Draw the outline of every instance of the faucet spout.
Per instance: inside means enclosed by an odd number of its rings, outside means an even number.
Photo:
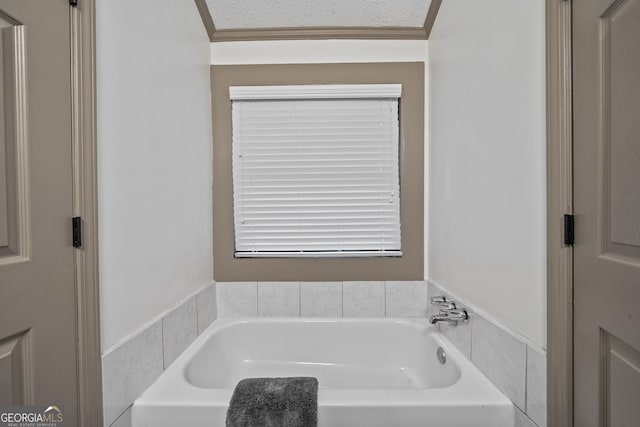
[[[429,317],[429,320],[430,324],[434,325],[438,323],[443,322],[454,325],[457,325],[458,321],[454,319],[450,318],[450,316],[446,313],[441,313],[439,314],[433,315]]]
[[[469,316],[466,309],[453,309],[451,310],[446,310],[442,311],[438,314],[430,316],[428,321],[433,325],[434,325],[440,322],[444,322],[456,326],[460,320],[466,324],[469,320]]]

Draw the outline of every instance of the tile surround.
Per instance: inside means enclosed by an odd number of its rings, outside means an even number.
[[[207,287],[119,346],[103,355],[103,390],[105,427],[129,427],[131,423],[131,404],[193,340],[217,317],[259,316],[382,317],[405,317],[424,316],[428,311],[433,314],[433,308],[427,305],[427,295],[447,294],[442,289],[431,283],[413,282],[236,282],[222,283]],[[500,389],[515,403],[516,427],[546,427],[546,358],[544,353],[532,348],[471,309],[472,321],[454,328],[440,325],[440,330]]]
[[[187,346],[198,336],[197,315],[197,306],[196,295],[186,301],[171,312],[162,319],[163,339],[164,370],[187,348]]]
[[[408,317],[422,315],[426,309],[426,286],[423,282],[221,282],[202,289],[156,321],[102,356],[103,384],[104,425],[111,427],[129,427],[131,423],[131,405],[186,348],[203,331],[218,317],[292,316],[327,317],[375,317],[394,316]]]
[[[343,317],[363,317],[367,318],[381,317],[385,317],[385,281],[373,282],[343,282]]]
[[[426,317],[427,305],[426,287],[423,281],[410,281],[406,282],[394,281],[387,281],[385,289],[386,309],[386,317]]]
[[[122,343],[106,352],[102,357],[104,427],[131,427],[131,406],[136,398],[150,386],[170,364],[216,316],[215,289],[213,285],[202,289],[169,312]]]
[[[342,317],[343,311],[342,301],[343,295],[343,287],[342,282],[300,282],[300,315],[303,317]]]
[[[104,425],[109,426],[131,405],[136,398],[154,382],[163,371],[162,319],[160,319],[123,344],[102,357]]]
[[[426,313],[426,284],[421,281],[394,282],[374,281],[348,281],[346,282],[233,282],[217,283],[217,311],[219,317],[251,317],[256,316],[273,317],[401,317],[424,317]]]
[[[492,323],[479,316],[475,316],[472,328],[472,340],[471,361],[520,409],[525,410],[526,364],[526,345]]]
[[[516,414],[516,427],[546,427],[546,355],[479,313],[463,301],[453,296],[436,284],[428,281],[427,290],[429,296],[444,295],[466,307],[472,319],[468,324],[460,324],[454,328],[440,323],[439,328],[463,354],[470,354],[469,359],[508,397],[512,400]],[[429,314],[435,314],[434,307],[429,307]]]
[[[468,323],[460,323],[456,326],[441,324],[439,325],[439,329],[461,352],[467,359],[471,360],[472,336],[472,331],[475,315],[476,314],[467,309],[470,319]]]
[[[258,314],[258,303],[257,282],[216,282],[217,313],[219,317],[256,317]]]
[[[296,317],[300,316],[300,282],[258,282],[258,316],[265,317]]]
[[[547,427],[546,412],[546,359],[545,355],[529,347],[527,349],[527,392],[526,412],[529,417],[536,423],[538,427]]]
[[[196,295],[197,301],[198,335],[204,331],[217,317],[216,290],[215,284],[206,288]]]

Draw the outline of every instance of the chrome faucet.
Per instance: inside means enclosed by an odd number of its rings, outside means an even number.
[[[465,308],[457,308],[455,302],[449,300],[444,296],[431,297],[431,304],[440,308],[440,313],[435,315],[430,316],[429,321],[432,324],[436,324],[442,322],[456,326],[460,320],[465,323],[469,321],[469,316]]]
[[[436,324],[442,322],[449,323],[447,324],[457,325],[459,321],[468,322],[469,316],[465,309],[452,309],[454,310],[442,311],[438,314],[430,316],[429,320],[431,324]]]
[[[430,316],[429,321],[432,325],[442,322],[454,325],[457,325],[458,321],[450,318],[448,313],[443,311],[438,314]]]
[[[456,309],[456,304],[452,301],[448,300],[445,296],[437,296],[431,298],[431,304],[440,308],[440,310],[445,310],[443,311]]]

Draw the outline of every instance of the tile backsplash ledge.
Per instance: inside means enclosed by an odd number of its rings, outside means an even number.
[[[425,317],[427,308],[426,282],[420,281],[304,282],[216,282],[218,317]]]

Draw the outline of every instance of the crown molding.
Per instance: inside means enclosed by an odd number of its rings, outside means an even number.
[[[408,40],[427,40],[435,21],[442,0],[432,0],[423,27],[300,27],[294,28],[288,27],[274,28],[236,29],[216,29],[211,12],[205,0],[194,0],[208,35],[211,42],[246,41],[273,40],[302,40],[325,39],[365,39]]]

